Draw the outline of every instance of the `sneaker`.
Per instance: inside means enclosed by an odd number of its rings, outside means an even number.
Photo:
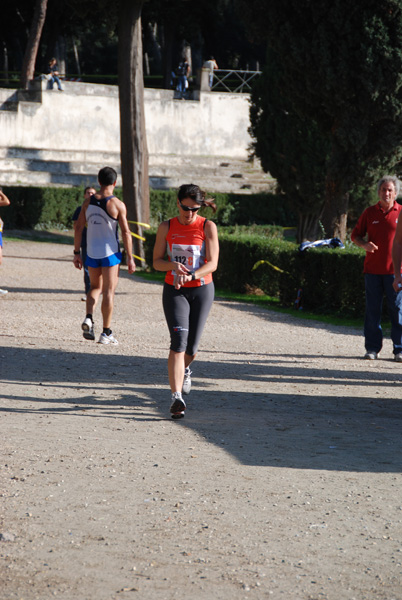
[[[364,359],[371,360],[376,360],[377,358],[377,353],[373,351],[367,351],[365,355],[364,354]]]
[[[83,336],[86,339],[90,340],[94,340],[95,339],[94,328],[94,324],[92,320],[88,317],[87,316],[82,324]]]
[[[183,385],[182,389],[182,393],[187,395],[190,393],[191,389],[191,375],[192,373],[189,367],[186,367],[185,370]]]
[[[172,419],[178,419],[183,418],[185,413],[186,405],[184,401],[181,396],[181,392],[174,392],[171,397],[172,403],[170,407],[170,411],[172,415]]]
[[[82,296],[81,299],[81,301],[86,302],[87,298],[86,296]]]
[[[118,345],[118,342],[111,333],[108,335],[105,333],[101,333],[98,343],[106,345],[109,344]]]
[[[402,353],[398,353],[394,355],[394,361],[398,362],[402,362]]]
[[[8,292],[8,290],[2,289],[0,289],[0,295],[6,295]]]

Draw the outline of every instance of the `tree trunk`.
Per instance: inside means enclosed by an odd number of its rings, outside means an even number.
[[[76,41],[74,37],[72,37],[72,44],[74,57],[75,63],[75,72],[80,79],[81,75],[81,71],[78,48]]]
[[[185,40],[183,40],[182,45],[182,57],[188,62],[190,69],[190,74],[193,72],[192,67],[192,49],[190,44]]]
[[[56,46],[56,55],[58,58],[58,64],[60,76],[65,77],[68,71],[67,58],[66,41],[64,35],[59,35],[57,39]]]
[[[30,30],[21,71],[21,87],[27,90],[29,81],[34,77],[36,59],[43,27],[45,20],[48,0],[36,0],[33,18]]]
[[[150,67],[150,73],[159,73],[161,70],[162,61],[161,54],[161,49],[157,39],[157,33],[158,29],[157,24],[148,23],[145,28],[145,39],[144,43],[149,57],[152,59]]]
[[[349,193],[344,191],[342,183],[334,178],[331,173],[327,175],[326,182],[326,188],[325,201],[322,219],[322,223],[326,237],[338,237],[344,242],[346,238],[347,215],[349,203]]]
[[[127,208],[128,220],[149,223],[149,194],[148,155],[145,125],[141,18],[143,0],[120,0],[119,7],[119,52],[118,67],[120,115],[121,155],[121,168],[123,183],[123,198]],[[141,240],[134,238],[134,254],[144,259],[145,255]],[[132,230],[141,235],[142,231],[141,226],[131,224]]]
[[[306,214],[299,212],[298,224],[297,229],[297,233],[296,237],[299,244],[305,241],[316,241],[319,237],[318,228],[318,224],[320,219],[320,215],[316,214]]]
[[[2,76],[3,84],[8,85],[9,83],[9,72],[8,55],[8,51],[7,46],[4,40],[2,40],[1,43],[1,53],[2,55],[0,63],[0,69],[2,72]]]
[[[62,74],[62,62],[64,58],[62,46],[60,48],[59,40],[62,35],[64,15],[63,14],[63,2],[50,2],[46,17],[46,26],[43,38],[43,41],[46,48],[46,67],[49,60],[53,57],[57,58],[58,69]]]
[[[163,74],[164,78],[164,89],[171,89],[172,73],[177,65],[173,65],[172,60],[173,50],[174,46],[175,30],[175,25],[166,20],[164,24],[163,31],[163,39],[164,41],[162,49]],[[174,82],[174,88],[176,83]]]

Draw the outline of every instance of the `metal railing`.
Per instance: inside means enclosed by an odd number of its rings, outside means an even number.
[[[261,74],[261,71],[252,71],[215,69],[213,73],[213,84],[211,90],[224,90],[233,93],[247,93],[251,91],[251,87],[250,82],[255,78]]]
[[[211,90],[216,91],[235,93],[247,93],[251,91],[251,84],[252,80],[261,74],[261,71],[239,70],[230,70],[218,69],[213,71],[213,84]],[[67,74],[61,78],[67,81],[81,81],[89,83],[96,83],[114,85],[118,85],[117,74],[110,75],[92,74]],[[19,88],[20,84],[20,72],[12,71],[6,72],[0,71],[0,87],[6,87]],[[152,76],[144,76],[145,85],[151,87],[163,88],[163,75],[154,75]],[[195,83],[195,76],[190,78],[190,82]],[[41,73],[35,73],[35,77],[39,77]]]

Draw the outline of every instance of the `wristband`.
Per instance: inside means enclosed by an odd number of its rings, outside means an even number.
[[[75,251],[74,249],[74,255],[80,255],[80,251]]]
[[[192,275],[191,279],[192,281],[196,280],[195,272],[193,272]]]

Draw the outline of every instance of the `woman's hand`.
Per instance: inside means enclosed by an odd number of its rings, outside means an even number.
[[[183,265],[180,265],[180,267],[177,271],[176,268],[173,270],[176,276],[175,279],[175,289],[179,289],[186,283],[192,280],[192,273],[187,270]],[[177,264],[179,263],[174,263]]]
[[[173,261],[175,262],[170,263],[172,264],[172,271],[177,275],[185,275],[189,273],[189,271],[182,263]]]

